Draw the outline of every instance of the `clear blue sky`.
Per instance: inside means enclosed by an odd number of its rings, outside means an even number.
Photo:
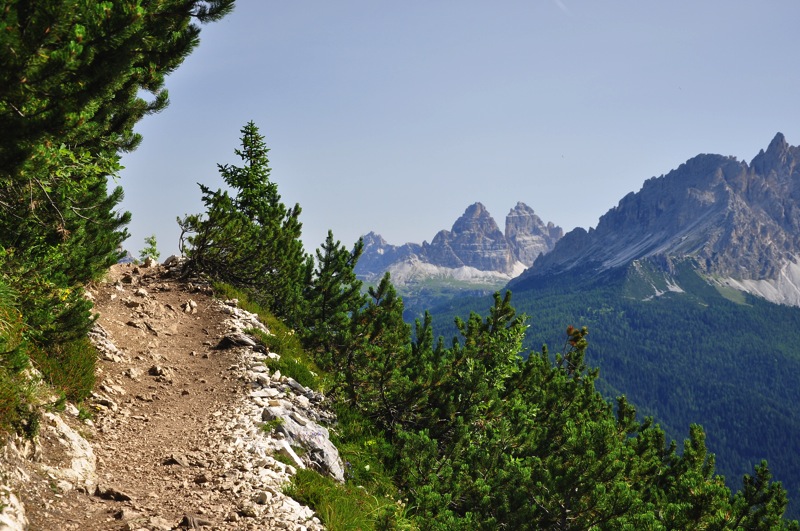
[[[781,130],[791,145],[800,144],[800,75],[796,55],[800,47],[800,3],[796,0],[613,1],[541,0],[501,1],[456,0],[393,2],[373,0],[239,0],[232,16],[203,28],[201,45],[167,81],[172,104],[162,113],[145,118],[136,128],[145,138],[138,151],[124,156],[121,182],[127,197],[121,206],[134,214],[126,247],[137,255],[145,237],[155,233],[163,256],[177,251],[177,216],[202,211],[197,181],[216,189],[222,185],[216,163],[235,163],[241,126],[253,119],[271,147],[272,177],[287,204],[301,203],[306,249],[316,249],[329,229],[348,246],[372,229],[392,243],[422,242],[450,225],[472,202],[483,202],[501,226],[508,211],[520,200],[565,229],[595,226],[599,217],[649,177],[666,173],[697,153],[718,153],[749,161]]]

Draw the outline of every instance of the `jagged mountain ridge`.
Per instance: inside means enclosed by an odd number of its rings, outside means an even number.
[[[760,296],[772,302],[800,306],[800,182],[800,147],[789,146],[782,133],[778,133],[769,145],[748,164],[733,157],[704,154],[696,156],[668,174],[648,179],[637,193],[630,193],[600,219],[596,229],[575,229],[564,236],[548,254],[540,256],[529,269],[511,284],[512,289],[524,286],[527,282],[570,271],[585,277],[628,266],[637,260],[646,260],[660,267],[665,274],[672,274],[676,262],[691,261],[696,271],[711,281]]]
[[[484,205],[478,202],[470,205],[449,230],[440,230],[429,243],[408,243],[399,246],[391,245],[378,234],[371,232],[364,236],[364,251],[355,269],[359,278],[369,281],[377,279],[387,271],[391,272],[395,283],[400,283],[427,278],[445,277],[468,281],[497,283],[507,281],[520,273],[542,253],[547,253],[563,235],[563,230],[550,222],[545,224],[530,207],[520,201],[506,216],[505,233],[501,230]]]

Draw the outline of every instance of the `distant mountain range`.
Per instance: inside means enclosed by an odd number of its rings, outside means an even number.
[[[372,232],[364,236],[364,252],[356,267],[356,273],[362,280],[375,281],[387,271],[391,272],[394,283],[401,285],[426,279],[446,278],[476,284],[487,283],[502,285],[529,267],[539,255],[548,253],[563,235],[563,230],[552,223],[544,223],[529,206],[520,202],[506,215],[505,232],[501,231],[484,205],[478,202],[468,207],[464,213],[453,225],[451,230],[440,230],[428,244],[427,240],[421,244],[409,243],[398,246],[389,244],[379,235]]]
[[[600,219],[596,229],[574,229],[558,242],[551,252],[538,258],[531,268],[510,284],[512,290],[540,278],[550,279],[564,272],[579,273],[582,278],[599,277],[619,268],[626,268],[635,261],[643,261],[663,274],[662,286],[653,285],[650,295],[656,296],[664,292],[664,285],[673,291],[683,289],[673,278],[677,264],[686,262],[709,282],[721,288],[732,288],[762,297],[772,302],[796,306],[800,304],[800,148],[788,145],[783,135],[778,133],[765,151],[761,151],[749,164],[732,157],[705,154],[696,156],[669,173],[646,181],[639,192],[629,194]]]

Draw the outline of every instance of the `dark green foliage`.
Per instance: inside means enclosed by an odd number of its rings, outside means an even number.
[[[20,191],[24,195],[39,197],[46,189],[47,199],[44,204],[34,201],[18,202],[13,210],[0,211],[0,263],[9,281],[20,294],[20,307],[32,337],[44,346],[64,341],[71,341],[84,336],[92,324],[91,303],[83,297],[83,284],[99,278],[120,257],[119,246],[128,233],[122,227],[131,219],[129,214],[118,214],[113,210],[122,198],[122,188],[116,188],[111,194],[107,193],[106,179],[117,172],[119,165],[115,157],[95,162],[87,152],[81,157],[63,146],[59,148],[42,148],[29,167],[34,180],[40,175],[61,174],[64,178],[38,190]]]
[[[762,461],[755,469],[755,475],[745,475],[743,481],[743,489],[736,494],[733,504],[736,517],[735,524],[731,527],[749,530],[774,529],[780,529],[782,524],[779,517],[782,509],[788,502],[785,491],[779,483],[772,482],[772,475],[768,469],[766,462]]]
[[[350,340],[346,350],[334,361],[333,366],[345,397],[352,405],[385,425],[390,424],[395,415],[395,398],[406,391],[395,376],[401,368],[404,359],[408,357],[408,341],[410,329],[403,321],[403,305],[390,281],[388,272],[378,286],[369,288],[369,302],[355,313],[350,320]]]
[[[417,324],[416,339],[411,343],[407,331],[397,321],[403,307],[386,279],[371,293],[371,303],[354,317],[355,337],[364,337],[343,367],[349,405],[356,407],[384,429],[395,450],[385,463],[395,471],[398,484],[412,499],[416,514],[425,529],[685,529],[728,529],[746,521],[773,522],[776,529],[797,527],[781,520],[786,504],[785,491],[761,472],[753,493],[732,495],[721,476],[716,475],[714,457],[706,450],[704,430],[693,425],[681,454],[652,421],[637,422],[635,410],[621,397],[615,410],[594,387],[599,372],[586,367],[587,329],[568,328],[564,352],[551,357],[546,348],[522,360],[522,340],[527,326],[510,305],[510,296],[496,296],[487,319],[473,313],[467,321],[455,321],[459,336],[448,349],[433,340],[430,317]]]
[[[218,165],[219,171],[224,181],[234,192],[234,196],[223,190],[214,191],[200,183],[202,199],[206,209],[205,215],[190,215],[179,221],[186,241],[182,248],[190,259],[189,270],[206,274],[217,280],[242,288],[277,315],[296,325],[304,313],[302,293],[310,266],[301,241],[300,207],[287,208],[280,200],[276,184],[271,181],[265,142],[254,123],[250,122],[242,128],[241,148],[234,151],[244,161],[244,166]]]
[[[336,442],[347,462],[348,483],[344,488],[311,473],[297,476],[291,492],[316,508],[330,526],[347,525],[386,528],[405,522],[408,514],[421,529],[798,529],[796,524],[782,519],[788,498],[780,484],[774,483],[764,463],[744,480],[745,488],[734,495],[715,470],[715,458],[706,448],[705,431],[693,424],[681,451],[652,420],[637,421],[635,409],[622,396],[613,408],[595,388],[599,372],[586,366],[588,329],[568,327],[562,353],[552,356],[546,348],[525,357],[522,345],[527,327],[525,316],[518,316],[507,293],[503,298],[498,293],[486,319],[473,312],[466,321],[455,320],[457,336],[447,348],[442,340],[434,340],[431,315],[416,323],[414,340],[402,319],[403,305],[386,275],[378,286],[370,288],[368,303],[349,314],[346,348],[337,356],[324,358],[332,369],[340,421]],[[353,489],[353,483],[365,485],[376,501],[408,496],[408,504],[374,504]],[[394,486],[384,482],[387,474],[394,476]],[[369,509],[370,519],[360,518]]]
[[[16,294],[0,279],[0,434],[12,430],[31,436],[35,435],[38,419],[36,412],[27,404],[28,394],[27,383],[22,372],[29,364],[27,352],[28,346],[23,337],[23,324],[22,317],[16,306]]]
[[[592,347],[587,353],[588,363],[602,370],[597,386],[608,399],[623,393],[646,415],[654,416],[670,438],[681,438],[686,426],[699,422],[707,431],[707,445],[716,456],[716,468],[726,479],[727,486],[735,490],[741,488],[741,478],[766,458],[775,477],[788,489],[790,503],[787,516],[800,516],[800,445],[800,419],[795,411],[800,395],[794,376],[800,371],[800,358],[796,346],[800,341],[800,309],[776,305],[748,296],[744,305],[733,301],[690,271],[679,271],[677,281],[687,293],[668,293],[646,302],[632,297],[631,282],[625,275],[604,279],[601,285],[582,284],[577,277],[515,293],[516,305],[536,322],[525,342],[528,349],[559,340],[555,331],[565,322],[583,322],[592,329]],[[436,313],[433,324],[444,330],[453,317]],[[464,303],[464,310],[485,306],[486,299]]]
[[[3,67],[0,72],[0,248],[2,265],[16,287],[19,281],[28,281],[30,285],[18,286],[25,318],[34,333],[53,341],[82,336],[89,323],[88,305],[81,302],[77,287],[95,278],[118,258],[117,248],[126,235],[121,229],[130,217],[112,212],[123,196],[120,188],[108,195],[105,180],[119,171],[119,149],[133,149],[140,139],[133,131],[134,124],[146,114],[162,110],[169,100],[163,87],[165,75],[175,70],[198,43],[199,28],[191,20],[214,21],[232,9],[233,0],[145,2],[90,2],[71,0],[28,2],[10,0],[2,3],[0,49]],[[139,97],[142,89],[155,95],[151,103]]]
[[[22,405],[22,393],[19,387],[20,383],[4,368],[0,367],[0,435],[11,429],[18,423],[19,419],[18,413]]]
[[[304,297],[306,301],[307,311],[303,319],[303,336],[306,346],[323,366],[330,368],[334,366],[334,358],[338,358],[347,348],[350,338],[349,333],[351,316],[365,304],[366,300],[361,293],[362,283],[355,278],[354,267],[363,250],[363,241],[359,239],[352,251],[348,251],[339,241],[335,241],[332,231],[328,231],[326,239],[321,248],[316,251],[316,265],[306,282]]]
[[[27,346],[22,334],[24,329],[22,316],[17,307],[17,294],[0,279],[0,367],[10,375],[17,374],[28,366]]]
[[[40,145],[56,142],[98,153],[102,151],[113,154],[119,149],[132,149],[141,140],[132,127],[145,115],[163,110],[169,101],[164,85],[165,76],[175,70],[199,42],[199,27],[191,21],[207,22],[219,19],[232,9],[234,0],[170,0],[156,3],[137,0],[126,2],[88,2],[81,0],[49,0],[36,2],[7,0],[0,4],[3,31],[0,35],[0,54],[3,66],[0,73],[0,171],[14,178],[20,176],[18,169]],[[142,90],[152,93],[154,99],[149,102],[139,97]]]

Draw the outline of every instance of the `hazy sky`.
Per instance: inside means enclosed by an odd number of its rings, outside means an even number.
[[[201,45],[167,81],[172,103],[163,113],[145,118],[136,128],[145,138],[138,151],[124,156],[121,182],[127,196],[122,206],[134,214],[126,247],[137,255],[147,235],[156,234],[163,257],[178,250],[176,216],[203,211],[197,181],[216,189],[222,186],[216,163],[235,163],[241,127],[252,119],[267,139],[273,178],[287,204],[301,203],[304,240],[309,251],[321,244],[328,229],[348,245],[372,229],[394,244],[430,240],[439,229],[448,229],[470,203],[483,202],[502,228],[506,213],[519,201],[529,204],[541,218],[565,228],[596,226],[598,218],[651,176],[664,174],[698,153],[718,153],[749,161],[780,131],[791,145],[800,144],[800,75],[796,55],[800,47],[800,4],[797,0],[611,1],[533,0],[305,1],[240,0],[230,17],[203,28]]]

